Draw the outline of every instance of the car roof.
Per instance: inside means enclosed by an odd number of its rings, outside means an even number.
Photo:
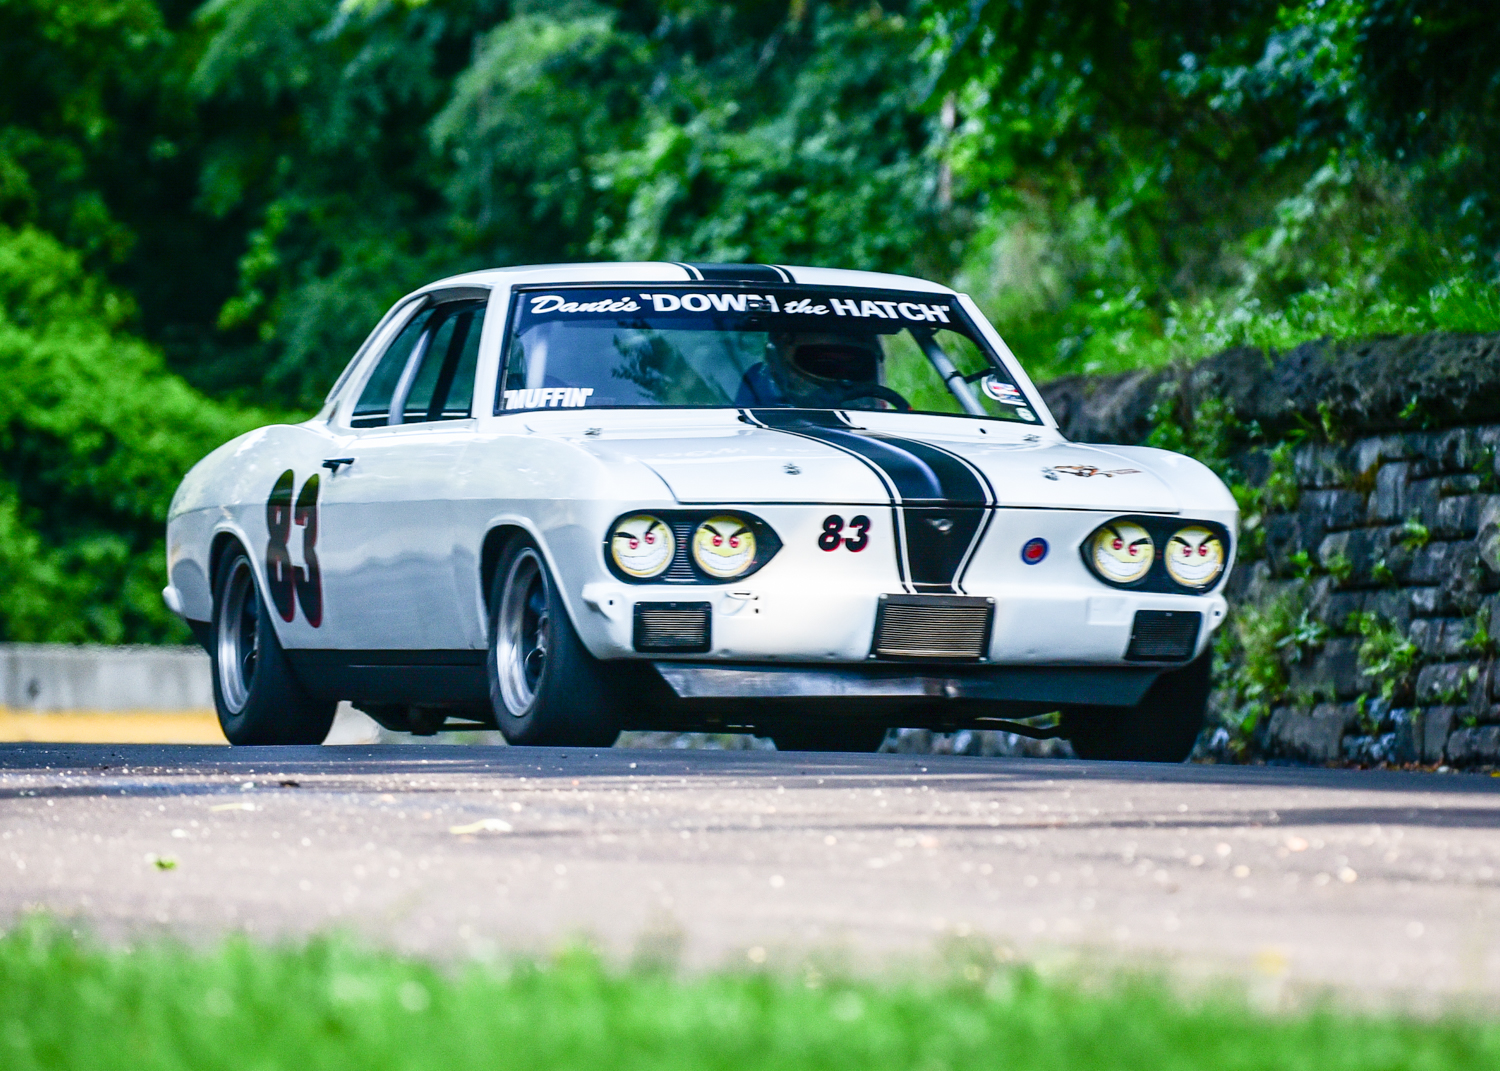
[[[595,262],[503,267],[470,272],[433,282],[416,292],[421,293],[458,286],[506,286],[590,283],[791,283],[815,286],[837,286],[953,294],[952,289],[923,279],[886,273],[816,267],[775,265],[660,262]]]

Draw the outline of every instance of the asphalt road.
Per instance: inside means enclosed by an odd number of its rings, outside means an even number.
[[[177,746],[14,744],[0,749],[0,916],[40,907],[114,937],[162,929],[194,939],[233,929],[269,936],[343,927],[403,948],[443,955],[546,950],[583,933],[617,956],[679,954],[688,965],[797,960],[811,953],[867,964],[924,958],[955,937],[1043,960],[1168,963],[1175,969],[1372,993],[1500,995],[1500,780],[1483,777],[1281,768],[1181,767],[973,757],[414,746],[274,749]]]

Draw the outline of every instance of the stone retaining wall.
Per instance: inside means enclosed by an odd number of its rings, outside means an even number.
[[[1279,638],[1286,682],[1257,741],[1262,750],[1312,761],[1402,762],[1492,764],[1500,760],[1500,673],[1496,672],[1490,623],[1500,624],[1500,494],[1495,494],[1500,424],[1363,438],[1346,445],[1306,444],[1291,453],[1297,490],[1296,506],[1263,514],[1264,557],[1242,568],[1231,593],[1241,612],[1279,606],[1284,636]]]
[[[1213,711],[1221,727],[1205,736],[1201,749],[1225,758],[1284,757],[1319,762],[1491,765],[1500,762],[1500,670],[1495,667],[1500,618],[1500,335],[1441,335],[1376,340],[1343,346],[1315,342],[1279,357],[1241,348],[1186,366],[1107,377],[1069,377],[1041,388],[1065,432],[1076,441],[1153,443],[1197,454],[1234,485],[1243,510],[1242,557],[1229,591],[1234,614],[1220,639]]]

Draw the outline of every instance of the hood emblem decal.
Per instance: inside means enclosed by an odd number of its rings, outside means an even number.
[[[1071,464],[1042,467],[1042,475],[1049,480],[1057,480],[1059,473],[1085,478],[1090,478],[1096,476],[1102,476],[1109,478],[1120,475],[1139,474],[1141,470],[1129,468],[1110,470],[1104,470],[1092,465]]]

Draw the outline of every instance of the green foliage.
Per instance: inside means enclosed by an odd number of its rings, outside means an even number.
[[[261,412],[236,413],[206,400],[163,369],[159,355],[120,329],[130,305],[81,269],[81,257],[39,231],[0,229],[0,365],[7,387],[0,395],[0,637],[9,640],[118,643],[187,639],[186,628],[162,606],[160,590],[165,582],[162,537],[167,507],[180,476],[206,451],[266,418]]]
[[[779,970],[722,970],[687,978],[648,960],[632,971],[616,971],[577,947],[547,959],[443,967],[329,938],[271,946],[240,938],[202,949],[148,941],[124,951],[98,949],[56,928],[29,921],[0,939],[0,1017],[5,1023],[6,1067],[18,1071],[280,1068],[460,1069],[518,1065],[533,1069],[817,1069],[874,1071],[912,1067],[1137,1069],[1334,1067],[1344,1071],[1416,1066],[1428,1071],[1491,1066],[1500,1058],[1500,1032],[1491,1019],[1455,1013],[1439,1018],[1345,1011],[1325,1002],[1276,1016],[1254,1011],[1243,993],[1221,989],[1186,996],[1153,977],[1053,978],[996,959],[1007,950],[973,945],[953,950],[949,969],[882,982],[843,976],[806,965]],[[182,879],[170,871],[152,878],[168,884]]]
[[[1465,642],[1465,647],[1470,651],[1481,656],[1492,657],[1500,650],[1500,638],[1492,634],[1491,604],[1485,603],[1476,613],[1473,619],[1471,634]]]
[[[1442,59],[1500,56],[1500,31],[1455,0],[1323,0],[1303,5],[1215,4],[1185,14],[1166,0],[1130,4],[885,0],[722,5],[699,0],[454,1],[450,3],[212,0],[190,18],[142,0],[88,0],[66,18],[44,4],[10,5],[14,69],[36,72],[10,110],[28,115],[11,140],[17,222],[37,222],[81,248],[108,250],[141,304],[146,329],[194,384],[310,405],[389,300],[432,276],[484,265],[589,258],[753,259],[909,271],[956,279],[996,316],[1017,352],[1039,373],[1148,366],[1241,344],[1283,350],[1313,337],[1499,327],[1496,88]],[[1432,101],[1428,122],[1414,130],[1405,97]]]
[[[108,209],[91,166],[121,146],[117,95],[139,90],[155,56],[159,55],[168,39],[160,9],[150,0],[90,0],[63,5],[43,0],[11,0],[0,7],[0,70],[6,71],[0,92],[0,226],[45,228],[99,262],[116,262],[127,253],[133,238]]]
[[[1170,381],[1162,384],[1147,417],[1153,425],[1145,444],[1155,447],[1189,454],[1210,467],[1223,478],[1231,480],[1235,474],[1229,462],[1236,435],[1242,430],[1241,423],[1222,398],[1206,398],[1193,405],[1189,404],[1180,385]]]
[[[1497,489],[1496,450],[1492,445],[1481,449],[1472,470],[1479,480],[1476,490],[1485,493],[1494,493]]]
[[[1248,737],[1269,714],[1272,706],[1285,694],[1287,686],[1286,641],[1296,627],[1299,619],[1294,598],[1283,596],[1264,605],[1247,604],[1234,608],[1229,627],[1220,631],[1218,652],[1231,673],[1218,677],[1228,696],[1225,719],[1229,727],[1242,737]]]
[[[1280,623],[1281,633],[1274,641],[1276,651],[1284,652],[1288,662],[1300,662],[1305,655],[1323,644],[1330,634],[1328,628],[1310,616],[1310,609],[1304,608],[1294,620],[1288,618]]]
[[[1292,436],[1267,451],[1268,469],[1264,482],[1256,485],[1236,479],[1237,475],[1226,459],[1219,468],[1220,475],[1228,480],[1240,512],[1241,541],[1238,553],[1239,560],[1247,562],[1258,559],[1264,554],[1265,516],[1270,513],[1295,510],[1300,494],[1295,474],[1293,451],[1301,438]],[[1313,565],[1298,561],[1292,563],[1298,575],[1311,575]],[[1227,442],[1218,448],[1227,455]],[[1234,418],[1230,415],[1222,427]]]
[[[1264,509],[1285,512],[1295,510],[1301,496],[1294,469],[1294,452],[1299,440],[1290,438],[1274,446],[1269,453],[1270,467],[1261,492]]]
[[[342,4],[327,0],[214,0],[196,18],[206,40],[189,85],[206,110],[231,108],[238,120],[204,148],[205,203],[217,214],[253,217],[235,294],[227,295],[217,321],[223,333],[267,357],[254,384],[289,401],[313,404],[390,300],[435,276],[492,265],[591,259],[754,260],[949,274],[958,223],[937,198],[939,121],[929,106],[930,79],[918,54],[924,35],[902,5],[856,7],[839,3],[723,6],[702,3],[426,4]]]
[[[1404,522],[1399,543],[1408,550],[1418,550],[1426,546],[1431,537],[1429,529],[1425,525],[1413,518],[1409,518]]]
[[[1317,566],[1309,552],[1305,550],[1300,550],[1287,556],[1287,563],[1291,569],[1292,575],[1305,580],[1314,574]]]
[[[1417,665],[1418,650],[1405,636],[1399,625],[1373,613],[1357,613],[1351,615],[1346,625],[1346,630],[1364,637],[1358,651],[1359,666],[1366,676],[1379,684],[1382,698],[1388,701],[1395,695],[1396,691],[1407,687]]]
[[[1479,169],[1494,158],[1496,86],[1480,72],[1456,77],[1437,55],[1500,55],[1500,35],[1459,0],[1324,0],[1300,5],[1218,4],[1186,16],[1169,2],[970,5],[964,0],[938,0],[933,24],[947,62],[945,78],[968,115],[951,149],[956,174],[987,206],[965,262],[965,281],[992,306],[1015,347],[1047,371],[1120,370],[1239,345],[1284,349],[1316,337],[1433,330],[1494,330],[1500,321],[1494,254],[1500,226],[1494,207],[1500,181]],[[1433,137],[1437,123],[1409,146],[1390,132],[1410,129],[1413,112],[1391,88],[1404,83],[1411,94],[1442,101],[1444,137]],[[1429,37],[1412,37],[1389,27],[1443,27]]]

